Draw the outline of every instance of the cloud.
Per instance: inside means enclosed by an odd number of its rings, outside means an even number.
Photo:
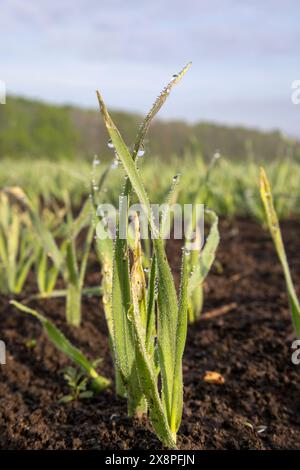
[[[193,0],[141,2],[137,0],[120,1],[116,0],[89,1],[81,0],[74,2],[67,0],[43,0],[39,2],[32,0],[3,0],[0,23],[2,31],[8,36],[6,43],[15,55],[27,45],[29,52],[32,45],[37,56],[43,56],[45,50],[60,56],[68,55],[82,59],[119,60],[124,56],[130,61],[170,62],[185,55],[207,57],[213,56],[218,58],[233,55],[238,58],[246,55],[257,56],[294,53],[300,38],[300,33],[295,18],[300,11],[300,7],[289,2],[282,3],[277,1],[269,2],[249,2],[226,0],[197,1]]]
[[[32,95],[55,101],[70,101],[91,106],[94,87],[100,84],[106,89],[110,103],[114,106],[142,110],[168,77],[188,60],[193,60],[193,70],[185,82],[185,86],[176,91],[180,106],[184,105],[183,113],[171,105],[163,112],[176,116],[201,118],[202,94],[212,105],[216,95],[242,103],[246,92],[257,108],[258,118],[261,113],[257,103],[264,99],[285,101],[290,81],[297,79],[300,36],[298,21],[300,13],[300,5],[291,0],[282,1],[278,0],[253,1],[237,0],[157,0],[149,2],[137,0],[39,0],[2,0],[0,22],[2,37],[0,45],[2,79],[7,81],[8,89],[15,93]],[[282,127],[290,128],[291,117],[287,107],[281,115]],[[263,113],[266,125],[271,126],[279,120],[270,113]],[[247,124],[247,117],[234,106],[236,118]],[[218,110],[213,107],[215,116],[218,119]],[[188,112],[186,102],[191,108]]]

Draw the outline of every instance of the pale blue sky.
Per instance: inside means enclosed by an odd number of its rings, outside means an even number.
[[[292,81],[300,78],[300,3],[295,0],[164,0],[1,0],[0,29],[0,79],[6,82],[8,92],[58,103],[72,103],[90,107],[96,107],[94,90],[99,87],[110,107],[145,112],[166,81],[188,61],[193,60],[193,67],[162,110],[161,116],[165,118],[182,118],[192,121],[205,120],[259,127],[266,129],[281,128],[284,132],[300,137],[300,106],[293,105],[290,98]]]

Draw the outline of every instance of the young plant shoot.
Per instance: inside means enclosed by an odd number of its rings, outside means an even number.
[[[274,207],[272,192],[270,183],[263,167],[260,170],[260,192],[266,216],[267,222],[275,247],[278,257],[282,267],[285,279],[288,296],[290,312],[295,333],[297,338],[300,339],[300,307],[299,303],[292,279],[284,246],[281,232],[279,222],[276,211]]]
[[[92,381],[92,386],[96,391],[100,391],[106,388],[110,385],[110,381],[106,378],[98,374],[95,368],[95,363],[91,363],[81,351],[70,343],[70,342],[58,328],[51,321],[35,310],[28,307],[16,301],[9,302],[18,309],[23,312],[30,315],[39,320],[46,334],[55,347],[64,354],[78,366]]]
[[[173,86],[178,83],[189,68],[189,63],[162,91],[139,129],[133,152],[131,154],[109,114],[101,95],[97,92],[100,108],[109,136],[111,144],[125,172],[126,176],[119,212],[119,222],[113,249],[111,268],[111,301],[109,318],[114,360],[127,393],[129,415],[139,415],[148,412],[155,433],[165,446],[176,449],[176,436],[181,422],[183,398],[182,360],[186,339],[187,323],[188,293],[202,282],[210,267],[215,250],[214,243],[207,243],[201,253],[197,254],[203,262],[197,264],[189,277],[188,262],[191,253],[184,248],[182,254],[182,266],[179,298],[177,298],[174,281],[166,255],[163,236],[153,217],[149,198],[137,167],[137,159],[140,149],[144,147],[144,139],[153,118],[166,100]],[[133,247],[133,260],[130,264],[128,239],[120,237],[120,220],[128,224],[127,209],[128,199],[133,188],[146,213],[152,237],[153,253],[147,287],[143,266],[143,256],[138,219],[135,215],[135,237]],[[217,233],[217,218],[212,225]]]
[[[59,233],[60,245],[57,241],[51,229],[38,210],[29,198],[21,188],[13,187],[7,189],[7,193],[23,203],[29,214],[32,228],[38,242],[38,246],[31,261],[31,265],[35,261],[36,266],[37,280],[40,292],[35,298],[66,297],[66,320],[68,324],[78,327],[81,322],[81,303],[83,294],[99,294],[100,290],[98,286],[91,288],[84,288],[84,281],[86,273],[88,258],[94,234],[94,228],[92,222],[91,208],[89,199],[85,202],[78,216],[73,218],[71,207],[68,207],[66,222],[61,221],[61,233]],[[54,289],[59,272],[62,276],[67,289],[57,291]],[[77,241],[80,234],[83,235],[84,239],[80,250]]]

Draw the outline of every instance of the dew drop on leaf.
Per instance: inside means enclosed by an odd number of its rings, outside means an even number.
[[[143,157],[145,153],[145,149],[143,144],[142,144],[139,149],[137,153],[137,157]]]
[[[114,159],[113,164],[112,162],[111,168],[114,169],[118,167],[119,165],[119,161],[116,157],[116,159]]]

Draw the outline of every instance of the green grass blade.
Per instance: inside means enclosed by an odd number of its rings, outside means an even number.
[[[36,275],[38,287],[40,293],[45,293],[47,289],[46,288],[47,266],[47,255],[44,251],[43,248],[39,248],[37,252],[35,264],[36,268]]]
[[[19,215],[13,209],[12,214],[12,219],[7,236],[8,263],[8,271],[7,273],[10,292],[14,292],[15,288],[17,271],[17,259],[19,246],[20,230],[20,222]]]
[[[98,224],[98,219],[95,213],[94,215],[93,222],[96,229],[96,249],[97,255],[101,265],[102,282],[103,296],[102,300],[104,308],[106,320],[108,326],[109,334],[112,341],[113,335],[112,303],[112,287],[113,265],[113,257],[114,249],[113,242],[112,238],[106,236],[105,229],[101,223]]]
[[[33,253],[20,267],[17,274],[16,278],[16,282],[14,291],[16,294],[20,294],[20,292],[21,292],[25,282],[30,269],[34,262],[35,257],[35,253]]]
[[[66,311],[66,315],[67,321],[70,325],[79,326],[81,321],[81,289],[79,283],[79,276],[77,262],[76,257],[75,244],[73,240],[69,240],[67,244],[67,249],[66,253],[67,257],[66,263],[67,269],[67,288]]]
[[[189,62],[179,73],[173,76],[171,81],[166,85],[155,101],[153,105],[143,122],[139,129],[134,149],[133,156],[134,161],[139,150],[142,146],[146,135],[149,129],[151,123],[153,119],[159,111],[167,99],[173,87],[179,83],[185,74],[191,66],[191,62]]]
[[[81,304],[82,296],[81,291],[79,286],[69,283],[67,287],[66,306],[66,319],[68,324],[76,327],[80,326],[81,320]]]
[[[70,240],[68,240],[66,250],[66,259],[67,273],[68,281],[75,285],[76,284],[77,285],[79,281],[78,264],[77,266],[76,252],[75,245],[74,241]]]
[[[126,382],[129,380],[134,359],[132,339],[130,334],[127,315],[131,302],[130,289],[129,274],[128,253],[124,253],[122,247],[123,246],[116,242],[114,248],[113,266],[112,287],[112,317],[115,353],[119,368]]]
[[[200,253],[199,257],[199,261],[197,265],[193,267],[192,273],[189,279],[188,286],[188,296],[189,298],[197,287],[202,284],[210,269],[214,261],[216,252],[220,239],[218,228],[218,217],[214,212],[210,210],[206,210],[206,214],[211,220],[211,226],[209,234],[203,249]]]
[[[159,360],[161,375],[163,402],[168,418],[169,424],[171,420],[172,393],[173,387],[173,376],[175,356],[176,327],[177,325],[177,299],[175,287],[171,271],[166,257],[163,240],[159,239],[154,241],[155,253],[157,261],[158,283],[158,311],[157,332]]]
[[[154,416],[155,427],[161,425],[165,422],[169,425],[171,421],[176,343],[177,320],[178,312],[176,292],[172,275],[166,256],[163,241],[160,237],[159,230],[155,223],[146,191],[135,164],[135,158],[140,147],[143,143],[144,138],[152,119],[161,107],[166,99],[172,86],[179,81],[189,67],[190,63],[179,75],[174,77],[171,83],[162,92],[140,129],[133,154],[131,155],[107,110],[104,102],[99,92],[97,94],[101,112],[107,129],[117,154],[129,179],[126,184],[124,194],[127,195],[131,186],[135,191],[148,219],[152,235],[157,266],[158,288],[158,316],[157,327],[159,360],[161,373],[162,393],[161,414]],[[133,299],[133,305],[129,312],[128,301],[125,306],[129,316],[133,318],[134,329],[136,338],[136,352],[138,356],[137,365],[140,380],[146,379],[147,384],[143,388],[151,387],[152,381],[150,368],[151,362],[145,355],[146,350],[145,345],[146,338],[138,303]],[[118,286],[117,297],[121,305],[123,283]],[[122,259],[122,252],[116,252],[115,260]],[[150,410],[155,415],[156,409],[152,402]],[[117,275],[113,279],[113,285],[118,283]],[[121,242],[117,240],[116,248],[122,246]],[[171,436],[172,445],[174,445],[174,436]],[[149,389],[144,393],[149,397]],[[161,434],[155,430],[162,440]],[[127,289],[127,280],[124,287]],[[127,247],[126,241],[123,246]],[[151,399],[155,399],[154,394]]]
[[[126,397],[126,390],[124,387],[122,377],[115,359],[114,340],[113,320],[112,313],[112,287],[113,265],[113,257],[114,251],[113,240],[109,237],[100,236],[104,226],[100,225],[97,231],[96,248],[97,254],[101,264],[102,282],[101,287],[102,297],[102,301],[109,333],[109,342],[115,366],[115,380],[116,394],[122,397]],[[94,224],[96,227],[97,219],[95,216]]]
[[[130,290],[128,249],[126,241],[117,237],[114,249],[113,278],[112,281],[112,308],[113,330],[114,334],[113,341],[116,360],[124,381],[131,390],[130,394],[134,402],[139,393],[138,391],[139,387],[134,372],[134,350],[131,325],[129,325],[127,316],[131,301]],[[133,178],[138,186],[138,191],[144,195],[144,200],[146,200],[146,193],[137,174],[137,171],[131,156],[118,131],[112,121],[108,113],[105,105],[99,93],[97,93],[104,120],[115,147],[117,153],[125,156],[124,162],[130,170]],[[121,219],[124,210],[127,215],[127,207],[121,201],[120,214]],[[150,205],[148,201],[148,209],[150,209]]]
[[[66,297],[68,292],[67,289],[56,289],[58,290],[53,290],[49,292],[41,293],[30,296],[27,300],[44,300],[52,298],[61,298]],[[101,296],[103,295],[103,291],[102,287],[96,286],[92,286],[94,287],[87,287],[82,289],[81,293],[84,297],[84,295],[89,296]]]
[[[157,435],[162,442],[169,448],[176,448],[176,442],[170,430],[166,414],[162,405],[157,387],[156,373],[151,362],[145,346],[145,333],[140,321],[140,317],[137,304],[131,309],[132,311],[130,318],[134,327],[135,339],[135,348],[137,355],[137,364],[141,386],[147,400],[149,407],[150,419]]]
[[[132,327],[128,317],[131,303],[129,273],[128,254],[124,254],[121,244],[116,241],[114,251],[113,273],[112,296],[112,316],[114,353],[118,369],[121,374],[123,383],[128,392],[128,413],[130,416],[140,414],[140,407],[143,413],[142,395],[136,372],[136,362],[134,341]]]
[[[157,232],[151,211],[150,204],[146,191],[139,175],[134,161],[131,155],[118,130],[112,120],[108,112],[105,104],[99,92],[97,92],[101,112],[107,129],[113,144],[116,152],[122,163],[124,167],[125,171],[130,179],[132,186],[136,192],[138,197],[146,212],[147,217],[150,221],[151,229],[155,232]]]
[[[0,228],[0,257],[2,262],[6,265],[8,265],[8,260],[7,245],[7,241],[5,235],[4,229],[1,225]]]
[[[38,319],[41,323],[49,339],[54,345],[59,350],[71,359],[76,364],[86,371],[88,376],[92,378],[94,383],[101,389],[105,389],[110,385],[110,381],[97,373],[90,361],[86,358],[80,350],[73,346],[70,342],[56,326],[37,311],[27,307],[20,303],[12,300],[10,303],[23,312],[31,315]]]
[[[79,282],[80,288],[82,288],[86,271],[88,259],[92,242],[94,233],[94,228],[92,224],[91,224],[88,230],[85,241],[84,245],[83,250],[80,268],[79,277]]]
[[[170,426],[175,440],[176,438],[176,434],[180,425],[182,416],[183,400],[183,390],[182,367],[182,359],[186,341],[187,331],[187,316],[188,304],[187,299],[188,277],[189,274],[188,269],[188,258],[189,254],[183,249],[180,295],[177,323],[176,334],[175,358],[172,397],[171,420]]]
[[[84,228],[91,223],[91,209],[90,202],[88,199],[84,204],[79,214],[76,219],[71,221],[69,225],[69,230],[68,228],[70,238],[74,240],[76,239],[78,235],[82,230]],[[69,215],[72,212],[68,212]]]
[[[278,218],[274,206],[271,187],[264,169],[260,168],[260,190],[261,198],[263,203],[268,225],[276,250],[279,259],[283,269],[288,295],[290,311],[295,332],[297,337],[300,338],[300,307],[299,303],[292,279],[284,246],[281,232]]]
[[[146,348],[148,352],[153,352],[154,342],[153,344],[153,339],[155,336],[155,329],[156,331],[155,322],[155,293],[156,271],[156,260],[154,255],[152,260],[149,280],[147,296],[147,316],[146,339]]]
[[[31,210],[31,218],[33,226],[41,244],[45,252],[50,256],[58,270],[61,271],[64,269],[64,259],[60,251],[50,230],[47,229],[37,213]]]
[[[163,239],[166,239],[170,232],[170,231],[172,223],[171,217],[169,220],[170,209],[172,204],[175,204],[178,196],[178,190],[180,178],[180,175],[176,175],[173,179],[171,187],[165,197],[164,204],[164,210],[161,217],[160,228],[160,234]],[[169,224],[166,223],[169,221]]]
[[[52,265],[48,270],[46,278],[46,282],[45,291],[48,293],[54,292],[53,291],[56,284],[57,279],[59,272],[55,265]]]

